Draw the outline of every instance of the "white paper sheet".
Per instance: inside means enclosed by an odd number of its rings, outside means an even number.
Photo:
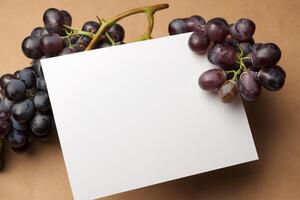
[[[75,199],[94,199],[175,179],[254,160],[258,158],[243,105],[239,100],[232,105],[224,104],[216,97],[200,89],[197,82],[200,74],[204,71],[212,67],[205,56],[199,56],[190,51],[187,44],[190,33],[150,40],[54,58],[47,59],[42,61],[43,68],[65,161],[73,194]]]

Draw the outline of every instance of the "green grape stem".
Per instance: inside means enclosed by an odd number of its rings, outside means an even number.
[[[238,45],[239,51],[237,61],[237,62],[239,65],[239,69],[235,70],[224,71],[228,74],[231,73],[233,73],[233,78],[231,80],[237,81],[238,80],[238,76],[246,70],[246,67],[243,61],[243,60],[251,58],[249,57],[243,57],[243,51]]]

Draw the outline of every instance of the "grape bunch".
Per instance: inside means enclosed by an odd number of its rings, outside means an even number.
[[[45,140],[55,128],[51,106],[41,65],[41,59],[69,54],[84,51],[101,25],[101,19],[99,22],[89,21],[84,24],[81,30],[77,30],[71,27],[72,23],[72,17],[67,11],[51,8],[46,10],[43,16],[44,27],[37,27],[33,29],[30,35],[23,40],[21,48],[25,56],[32,59],[31,66],[25,68],[17,71],[13,74],[5,74],[1,76],[0,81],[0,138],[5,139],[7,144],[15,151],[22,151],[28,149],[30,142],[35,138]],[[125,32],[121,25],[115,23],[108,28],[94,47],[94,49],[102,48],[114,45],[123,44]]]
[[[245,18],[241,18],[234,24],[230,24],[223,18],[217,17],[206,22],[203,17],[194,15],[188,18],[175,19],[169,23],[169,34],[174,35],[189,32],[193,32],[188,40],[188,44],[191,50],[197,54],[201,55],[206,54],[209,61],[218,68],[208,70],[199,76],[198,85],[204,90],[209,91],[217,91],[219,96],[224,103],[229,103],[234,101],[238,93],[245,101],[255,101],[260,95],[262,87],[270,91],[276,91],[280,89],[284,86],[286,75],[285,71],[278,65],[281,55],[281,50],[275,43],[255,43],[253,36],[255,32],[256,26],[252,20]]]

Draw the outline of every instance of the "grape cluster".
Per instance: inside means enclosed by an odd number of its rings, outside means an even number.
[[[91,21],[85,22],[81,30],[77,30],[71,27],[72,23],[72,17],[67,11],[51,8],[46,10],[43,16],[44,27],[40,27],[34,28],[30,35],[23,40],[22,45],[22,50],[25,56],[32,59],[31,66],[17,71],[13,74],[5,74],[1,76],[0,81],[0,139],[5,139],[7,144],[14,150],[19,151],[27,150],[31,141],[35,138],[45,140],[55,128],[51,106],[43,73],[40,60],[46,58],[58,56],[84,51],[102,24],[100,19],[99,22]],[[125,32],[121,25],[115,23],[108,28],[94,47],[94,49],[107,47],[114,45],[123,44]]]
[[[198,84],[203,90],[212,91],[217,91],[221,99],[225,103],[229,103],[234,101],[238,93],[244,100],[253,101],[259,97],[262,87],[270,91],[276,91],[282,88],[285,82],[286,75],[284,70],[277,64],[281,57],[281,50],[275,43],[255,43],[253,37],[255,32],[256,26],[250,19],[242,18],[238,20],[235,24],[230,24],[224,19],[219,17],[211,19],[207,23],[202,16],[192,16],[192,17],[181,19],[175,19],[169,23],[169,34],[172,35],[189,32],[193,32],[188,40],[188,44],[191,50],[196,53],[201,55],[206,54],[209,61],[214,65],[218,67],[204,72],[199,78]]]

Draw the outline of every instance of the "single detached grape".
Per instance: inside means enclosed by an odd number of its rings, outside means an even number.
[[[272,91],[276,91],[280,89],[284,86],[285,80],[285,74],[284,70],[280,67],[279,66],[275,66],[273,67],[269,67],[261,69],[258,74],[258,79],[261,85],[266,89]]]
[[[11,127],[11,123],[9,119],[10,116],[8,112],[2,111],[0,111],[0,138],[4,136],[10,131]]]
[[[122,42],[124,40],[125,36],[125,31],[123,27],[119,24],[113,24],[108,30],[107,32],[114,42]]]
[[[50,102],[49,97],[47,93],[42,91],[37,92],[34,96],[33,99],[34,106],[37,111],[45,112],[49,110],[50,108]]]
[[[11,117],[10,120],[11,120],[11,124],[13,128],[19,131],[27,131],[29,128],[29,124],[30,123],[26,122],[21,123],[14,119],[14,117]]]
[[[41,27],[36,27],[36,29],[35,27],[31,33],[31,37],[32,36],[39,38],[43,30],[43,28]]]
[[[199,29],[204,25],[206,24],[206,22],[204,18],[200,16],[196,15],[195,15],[193,16],[192,16],[188,18],[184,18],[183,21],[185,22],[187,29],[188,33],[189,32],[195,31]]]
[[[214,68],[204,72],[201,75],[199,78],[198,82],[200,87],[204,90],[211,91],[218,90],[226,80],[226,74],[224,70],[218,68]]]
[[[40,39],[37,37],[31,36],[29,36],[25,38],[22,43],[22,50],[25,56],[32,59],[38,59],[44,55],[41,49],[40,44]]]
[[[267,43],[265,44],[261,44],[254,46],[252,50],[251,59],[253,66],[262,68],[265,67],[272,66],[277,64],[281,57],[281,51],[279,47],[276,44],[272,43]]]
[[[31,129],[33,133],[37,136],[41,136],[45,135],[50,131],[51,125],[51,119],[48,115],[39,113],[37,112],[34,116],[31,122]]]
[[[62,33],[63,27],[65,21],[64,16],[60,11],[54,8],[50,8],[46,10],[43,16],[43,20],[46,28],[52,33],[56,33],[58,34]]]
[[[211,63],[216,65],[224,69],[225,70],[229,70],[234,69],[236,68],[236,64],[238,53],[237,55],[237,50],[231,46],[225,43],[223,44],[217,44],[212,48],[208,51],[208,59]]]
[[[246,71],[242,73],[239,79],[239,91],[242,98],[248,101],[252,101],[256,100],[259,96],[261,92],[261,86],[257,80],[256,81],[257,75],[258,74],[252,71]]]
[[[12,115],[17,121],[21,123],[25,122],[29,120],[33,117],[35,111],[33,102],[29,99],[25,99],[25,100],[19,102],[13,105],[12,110]]]
[[[188,28],[186,24],[183,19],[178,19],[180,18],[172,20],[169,24],[168,30],[170,35],[174,35],[188,32]]]
[[[6,139],[7,143],[12,147],[10,148],[18,149],[23,147],[27,144],[28,140],[28,139],[24,132],[19,131],[14,129],[13,128],[7,136],[6,134]]]
[[[15,76],[11,74],[5,74],[1,76],[0,80],[0,84],[1,88],[3,88],[4,89],[6,84],[13,79],[15,79]]]
[[[37,90],[47,92],[47,88],[46,83],[44,77],[43,78],[42,76],[38,78],[36,84],[36,88]]]
[[[69,26],[73,25],[72,24],[72,18],[70,14],[70,13],[65,10],[62,10],[60,11],[63,16],[64,23],[62,24]]]
[[[207,31],[204,29],[199,29],[192,33],[192,34],[189,39],[188,43],[190,48],[195,52],[199,54],[201,54],[205,53],[210,43],[210,41],[208,37]]]
[[[215,42],[220,43],[224,42],[229,31],[228,30],[228,26],[222,22],[217,20],[215,21],[211,21],[211,22],[207,24],[207,32],[210,40]]]
[[[46,35],[41,38],[41,48],[44,53],[48,55],[55,55],[57,54],[63,49],[64,45],[64,41],[58,34],[54,33],[50,33],[49,35]]]
[[[21,80],[13,79],[7,83],[5,87],[5,96],[9,99],[14,101],[18,101],[24,98],[25,96],[26,90],[26,86]]]
[[[35,86],[36,82],[36,77],[33,71],[29,69],[24,69],[20,71],[18,75],[18,79],[24,82],[28,90],[29,89],[30,89]]]
[[[232,80],[228,80],[224,82],[224,83],[218,91],[219,96],[224,103],[229,103],[233,102],[236,98],[238,91],[238,86],[236,82],[237,81]]]
[[[242,18],[237,21],[234,27],[236,31],[236,35],[233,35],[240,41],[248,41],[252,39],[252,37],[254,34],[256,27],[253,21],[249,20],[251,19]]]
[[[92,21],[88,21],[83,25],[82,30],[87,32],[96,33],[100,27],[100,24],[98,22]]]

